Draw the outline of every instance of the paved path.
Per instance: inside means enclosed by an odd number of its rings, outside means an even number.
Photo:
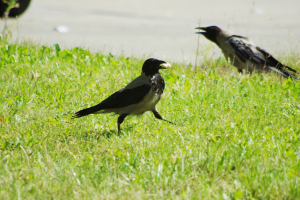
[[[32,0],[30,7],[18,20],[19,29],[15,20],[8,20],[14,37],[36,41],[42,44],[59,44],[64,48],[69,48],[79,46],[95,51],[110,52],[115,55],[123,54],[127,56],[134,55],[138,57],[151,56],[170,62],[174,61],[194,64],[196,55],[198,37],[194,33],[200,21],[202,26],[216,25],[233,33],[248,36],[257,44],[275,54],[284,53],[295,51],[300,52],[300,0],[257,0],[253,1],[237,0],[212,0],[208,1],[200,0],[191,0],[187,1],[177,0],[153,0],[149,1],[143,0],[86,0],[82,1],[66,0]],[[200,54],[199,61],[204,55],[216,57],[220,56],[220,50],[211,44],[204,38],[200,36]],[[69,33],[59,33],[54,29],[61,24],[69,28]],[[0,27],[3,27],[3,21],[0,21]],[[208,50],[209,46],[214,49]]]

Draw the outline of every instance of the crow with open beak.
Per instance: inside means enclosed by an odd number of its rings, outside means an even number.
[[[157,119],[163,120],[173,124],[173,123],[167,120],[163,119],[157,110],[156,105],[160,100],[164,90],[165,86],[164,80],[159,72],[160,69],[166,69],[172,66],[164,61],[152,58],[149,58],[144,62],[141,75],[136,78],[125,87],[110,96],[97,105],[76,112],[73,118],[77,118],[85,116],[91,114],[110,113],[114,113],[120,115],[118,118],[118,135],[120,135],[120,126],[124,120],[128,115],[141,115],[147,111],[151,111]]]
[[[231,63],[236,67],[241,74],[244,69],[250,72],[251,75],[254,70],[256,71],[263,72],[261,71],[268,72],[273,71],[287,78],[295,79],[299,72],[281,63],[277,60],[269,53],[254,44],[246,37],[235,35],[230,34],[216,26],[210,26],[208,27],[197,27],[196,29],[204,30],[201,32],[196,32],[197,34],[201,34],[211,41],[218,45],[218,46],[222,51],[226,59],[230,59]]]

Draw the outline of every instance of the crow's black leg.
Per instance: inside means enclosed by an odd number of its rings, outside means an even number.
[[[118,136],[120,136],[120,126],[124,120],[125,118],[128,114],[123,114],[119,116],[118,119]]]
[[[238,72],[242,74],[243,74],[243,69],[238,69]]]
[[[170,121],[163,119],[162,116],[158,113],[159,112],[155,110],[153,111],[152,111],[154,115],[157,119],[163,120],[171,124],[176,125],[176,124]]]

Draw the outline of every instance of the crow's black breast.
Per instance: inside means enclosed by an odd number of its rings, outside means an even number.
[[[158,73],[156,73],[151,79],[150,81],[152,86],[157,94],[162,94],[164,90],[165,86],[165,84],[164,80],[160,74]]]

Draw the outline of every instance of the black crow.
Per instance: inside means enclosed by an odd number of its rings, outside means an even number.
[[[241,74],[244,69],[250,72],[251,75],[254,70],[261,72],[261,71],[268,72],[273,71],[287,78],[290,77],[296,79],[297,71],[281,63],[274,58],[271,54],[252,43],[247,37],[237,35],[233,35],[223,30],[216,26],[211,26],[207,27],[199,27],[195,28],[205,31],[203,32],[196,32],[197,34],[201,34],[205,36],[209,40],[217,44],[222,51],[226,59],[230,59],[231,63],[236,67]]]
[[[166,69],[172,66],[164,61],[152,58],[149,58],[144,62],[141,75],[136,78],[125,87],[122,89],[116,92],[100,103],[92,107],[81,110],[75,113],[73,118],[77,118],[85,116],[90,114],[111,113],[111,112],[120,115],[118,118],[118,135],[120,135],[120,126],[125,118],[129,115],[141,115],[147,111],[151,111],[157,119],[163,120],[173,124],[173,123],[167,120],[163,119],[157,110],[156,105],[160,100],[164,90],[165,86],[164,80],[159,72],[160,69]]]

